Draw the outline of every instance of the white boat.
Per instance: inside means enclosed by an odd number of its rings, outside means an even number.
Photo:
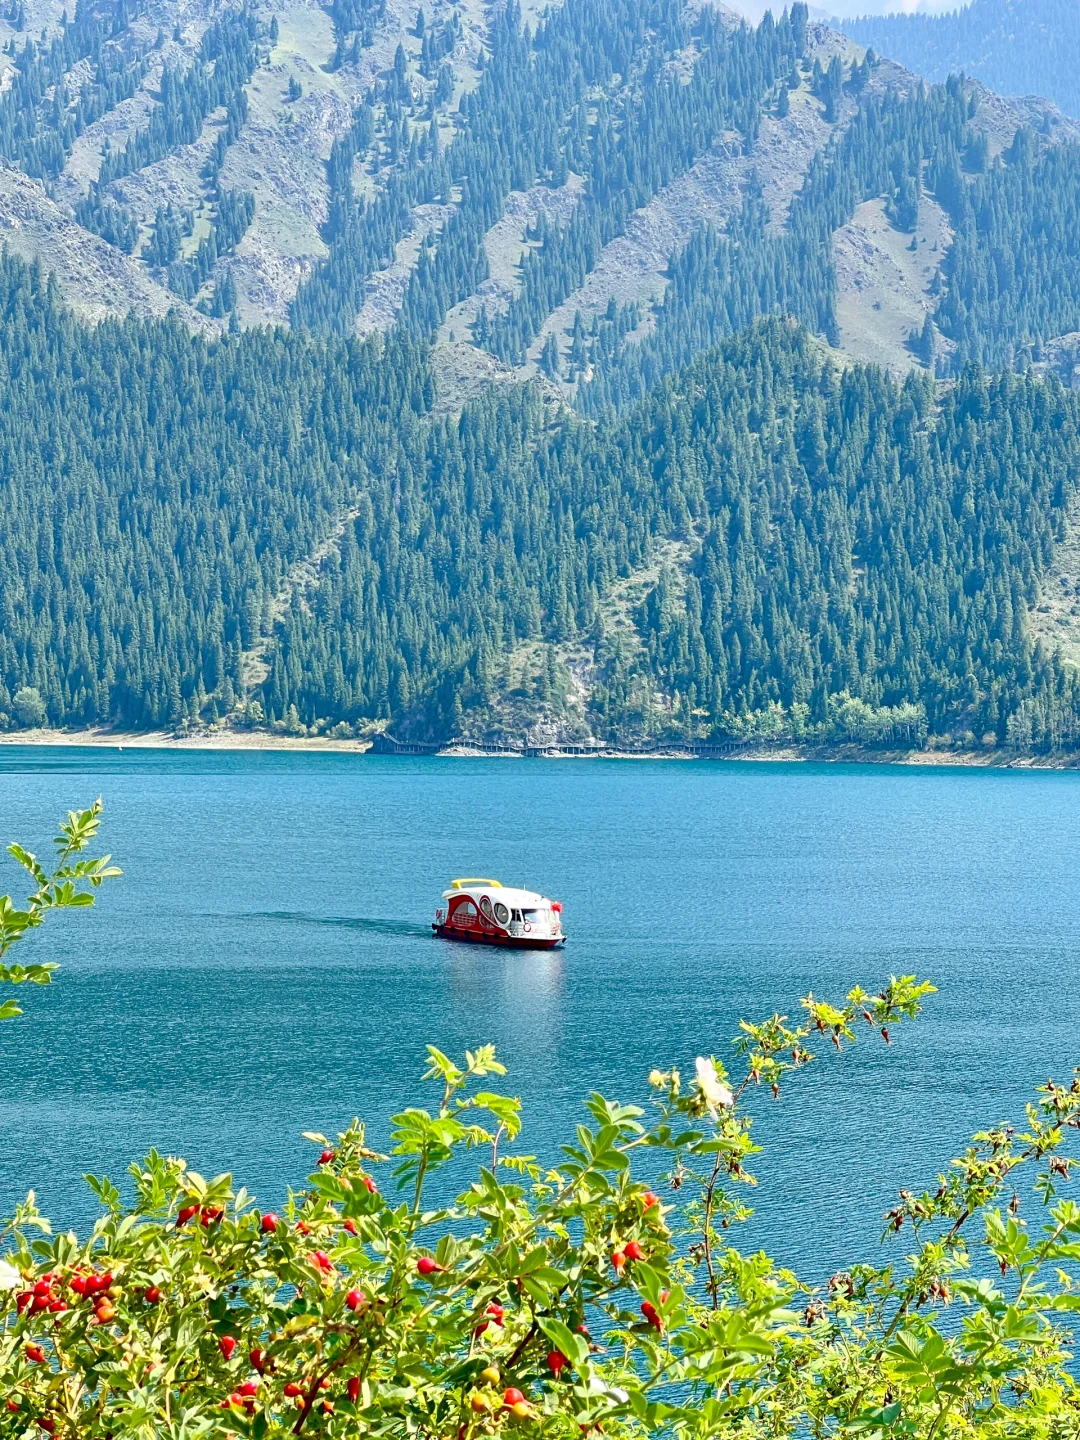
[[[442,897],[442,903],[436,910],[432,929],[437,936],[447,939],[520,948],[552,949],[565,943],[566,937],[562,931],[562,905],[536,892],[503,886],[497,879],[461,878],[453,881]]]

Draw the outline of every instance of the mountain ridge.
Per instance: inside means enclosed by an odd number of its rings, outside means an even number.
[[[1044,95],[1068,114],[1080,117],[1080,82],[1077,75],[1080,58],[1080,14],[1072,0],[971,0],[970,4],[939,13],[893,14],[839,20],[839,27],[860,44],[872,46],[932,81],[942,81],[951,73],[965,73],[1005,96]]]

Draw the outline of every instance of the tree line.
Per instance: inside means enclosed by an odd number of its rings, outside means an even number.
[[[970,368],[943,391],[924,373],[900,385],[871,367],[837,368],[806,331],[783,319],[763,322],[600,424],[552,413],[538,391],[526,386],[485,394],[454,419],[436,416],[427,350],[400,332],[361,343],[259,329],[208,341],[172,321],[79,325],[38,270],[6,254],[0,262],[0,373],[7,401],[0,419],[0,480],[8,522],[0,539],[0,712],[15,717],[15,695],[34,689],[54,724],[112,720],[145,727],[229,713],[352,726],[383,720],[434,736],[483,720],[504,681],[506,657],[522,644],[585,644],[597,658],[592,723],[604,734],[629,736],[675,725],[692,734],[738,734],[781,710],[791,724],[819,725],[851,698],[879,712],[919,706],[931,731],[1014,737],[1026,726],[1036,746],[1075,737],[1075,680],[1031,640],[1026,618],[1080,474],[1080,401],[1053,381]],[[654,564],[659,541],[677,541],[685,560],[665,569],[633,616],[640,645],[627,647],[605,629],[604,600],[619,581]],[[288,582],[289,572],[338,526],[344,532],[303,597]],[[264,648],[270,675],[253,681],[247,655]]]
[[[1022,126],[1002,155],[990,161],[984,133],[976,126],[978,97],[956,76],[944,85],[866,95],[849,124],[813,160],[783,228],[775,233],[755,175],[746,186],[740,210],[724,232],[704,225],[671,261],[667,288],[648,337],[591,357],[590,383],[578,387],[576,402],[591,415],[641,399],[665,376],[761,315],[776,312],[792,315],[837,344],[832,237],[863,201],[884,196],[890,218],[901,231],[915,231],[922,193],[931,193],[948,214],[955,238],[943,260],[933,315],[913,344],[925,362],[954,375],[973,359],[988,365],[1020,365],[1040,357],[1047,340],[1080,329],[1080,224],[1080,146],[1056,144]],[[954,343],[948,350],[937,341],[939,333]]]

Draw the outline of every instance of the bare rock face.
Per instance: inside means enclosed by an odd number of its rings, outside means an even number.
[[[925,194],[920,201],[918,224],[913,232],[903,232],[891,225],[882,199],[864,202],[850,222],[834,234],[833,249],[837,288],[836,308],[842,349],[855,359],[901,372],[920,362],[911,343],[922,331],[926,317],[934,308],[933,282],[952,239],[948,218],[938,203]],[[946,343],[939,335],[935,343],[942,348]]]
[[[41,185],[7,164],[0,164],[0,237],[10,249],[28,259],[38,259],[45,270],[52,272],[75,310],[93,322],[112,314],[125,314],[132,309],[149,316],[161,316],[174,307],[192,325],[201,328],[206,324],[202,317],[153,282],[147,268],[77,224],[61,206],[48,198]]]
[[[285,6],[256,6],[262,34],[257,67],[244,89],[248,116],[229,146],[216,181],[221,188],[255,195],[254,220],[236,248],[217,264],[216,276],[227,264],[237,285],[239,318],[245,323],[285,323],[297,288],[328,251],[322,233],[328,211],[327,161],[333,142],[348,131],[356,109],[380,75],[389,72],[400,43],[414,71],[421,49],[415,0],[390,0],[358,53],[339,56],[332,14],[315,0],[289,0]],[[181,257],[190,257],[211,228],[215,193],[206,171],[227,119],[224,106],[208,116],[196,141],[110,184],[106,198],[135,220],[139,239],[129,256],[76,222],[75,212],[99,178],[104,152],[121,153],[159,106],[164,68],[184,70],[195,63],[205,28],[233,7],[210,0],[161,0],[135,19],[116,45],[146,55],[145,74],[136,92],[91,123],[75,141],[61,173],[48,186],[7,165],[0,181],[0,232],[24,254],[39,256],[77,307],[92,316],[135,310],[155,315],[176,307],[195,324],[208,324],[168,289],[165,273],[142,260],[160,206],[191,215],[195,223],[183,242]],[[455,76],[454,94],[437,117],[447,139],[446,114],[464,88],[475,84],[487,23],[483,0],[432,0],[424,6],[429,22],[457,13],[461,38],[447,59]],[[43,29],[53,35],[73,6],[63,0],[27,0],[25,29],[19,33],[0,19],[0,45],[20,45]],[[378,278],[361,330],[389,323],[396,309],[385,297],[403,288],[417,251],[406,246],[392,275]],[[90,61],[80,61],[64,79],[72,96],[93,76]],[[0,88],[10,83],[11,56],[0,56]],[[415,231],[441,223],[438,215],[419,213]],[[358,187],[378,187],[380,176],[359,175]],[[212,293],[212,280],[199,300]]]

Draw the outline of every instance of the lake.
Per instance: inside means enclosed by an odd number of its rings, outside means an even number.
[[[26,1015],[0,1027],[0,1208],[34,1186],[46,1214],[81,1223],[93,1212],[81,1173],[121,1174],[152,1145],[209,1172],[228,1169],[269,1203],[311,1168],[303,1129],[334,1131],[359,1113],[382,1140],[393,1108],[424,1097],[418,1081],[428,1040],[453,1053],[491,1039],[511,1069],[504,1086],[526,1101],[522,1150],[552,1159],[592,1088],[626,1101],[644,1101],[651,1066],[692,1068],[697,1053],[727,1055],[740,1015],[797,1014],[800,994],[842,995],[856,980],[872,988],[893,973],[919,972],[941,987],[920,1022],[899,1031],[891,1049],[870,1035],[793,1079],[780,1105],[757,1093],[756,1219],[738,1236],[815,1275],[878,1250],[881,1218],[900,1184],[927,1185],[975,1128],[1022,1114],[1031,1087],[1080,1063],[1080,1004],[1075,979],[1080,940],[1080,774],[1050,772],[732,763],[372,758],[345,754],[0,747],[0,835],[45,852],[58,813],[104,795],[103,845],[125,869],[91,911],[64,915],[22,944],[11,958],[58,960],[64,968],[52,988],[19,991]],[[449,878],[490,874],[562,899],[570,942],[563,953],[500,952],[434,941],[428,922]],[[6,860],[0,889],[21,891],[19,870]]]

